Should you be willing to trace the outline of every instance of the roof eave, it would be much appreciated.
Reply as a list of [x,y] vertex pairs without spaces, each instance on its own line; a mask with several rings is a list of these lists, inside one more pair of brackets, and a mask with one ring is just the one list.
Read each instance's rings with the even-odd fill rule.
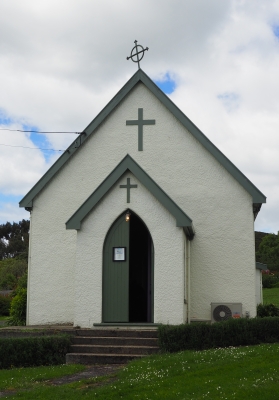
[[256,269],[262,270],[266,270],[264,271],[268,270],[267,264],[259,263],[261,262],[256,262]]
[[176,225],[184,229],[188,236],[194,237],[194,232],[191,219],[184,212],[160,187],[133,159],[128,153],[121,162],[117,166],[88,198],[76,211],[66,223],[66,229],[71,229],[80,230],[82,221],[108,192],[112,187],[121,177],[126,171],[130,171],[147,189],[176,219]]

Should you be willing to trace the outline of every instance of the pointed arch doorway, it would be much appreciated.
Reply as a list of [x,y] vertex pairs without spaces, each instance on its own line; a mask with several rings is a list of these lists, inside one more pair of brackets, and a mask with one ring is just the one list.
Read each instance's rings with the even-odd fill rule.
[[[104,323],[149,323],[153,322],[153,244],[151,236],[145,224],[136,214],[128,210],[113,223],[106,236],[104,244],[103,259],[103,288],[102,311],[102,319]],[[129,221],[125,221],[127,212],[130,214]]]

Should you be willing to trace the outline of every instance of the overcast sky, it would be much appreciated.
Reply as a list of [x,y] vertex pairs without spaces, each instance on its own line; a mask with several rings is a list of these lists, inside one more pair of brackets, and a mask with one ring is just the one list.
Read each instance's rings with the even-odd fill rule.
[[[204,133],[268,198],[256,220],[255,230],[278,233],[279,227],[279,0],[111,0],[0,0],[0,128],[47,131],[82,131],[124,84],[137,70],[137,65],[127,60],[136,38],[141,45],[150,47],[141,64],[142,69],[163,89],[177,105]],[[63,150],[75,139],[75,134],[33,134],[0,130],[0,224],[29,218],[29,213],[18,207],[18,202],[62,153],[8,146],[38,147],[48,149]]]

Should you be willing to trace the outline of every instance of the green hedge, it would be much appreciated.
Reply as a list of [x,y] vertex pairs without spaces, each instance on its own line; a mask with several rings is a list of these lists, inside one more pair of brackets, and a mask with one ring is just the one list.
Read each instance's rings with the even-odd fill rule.
[[257,316],[261,318],[266,317],[279,317],[279,307],[271,303],[269,304],[258,304],[257,307]]
[[10,307],[11,303],[11,297],[7,296],[0,295],[0,316],[8,316],[9,314]]
[[181,325],[175,326],[165,325],[159,326],[158,332],[159,338],[159,343],[161,350],[169,352],[176,352],[186,350],[200,350],[212,348],[247,345],[253,345],[261,343],[266,343],[279,342],[279,317],[266,317],[268,318],[240,319],[232,319],[222,322],[215,323],[211,325],[204,323],[194,323],[187,325]]
[[51,365],[64,364],[66,354],[69,350],[72,341],[68,335],[56,335],[54,336],[33,337],[17,338],[0,338],[0,369],[7,369],[13,367],[26,367],[44,365]]

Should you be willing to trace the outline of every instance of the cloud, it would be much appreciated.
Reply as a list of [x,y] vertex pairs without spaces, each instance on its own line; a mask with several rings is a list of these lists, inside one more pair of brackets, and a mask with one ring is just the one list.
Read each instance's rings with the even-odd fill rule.
[[[0,193],[6,195],[20,195],[29,190],[31,186],[39,180],[41,176],[49,167],[57,156],[50,157],[47,162],[42,152],[38,150],[30,138],[30,134],[26,133],[2,130],[0,134],[1,139],[0,144],[0,157],[1,161],[0,176]],[[14,124],[8,125],[10,129],[22,129],[22,127]],[[8,126],[3,124],[0,125],[0,129]]]
[[239,100],[240,102],[239,95],[236,93],[230,92],[227,92],[217,95],[217,97],[222,103],[227,110],[229,112],[233,111],[239,107]]
[[19,198],[17,197],[12,198],[11,196],[9,200],[7,201],[4,197],[0,198],[0,224],[4,224],[7,222],[17,222],[23,219],[28,219],[30,218],[30,214],[23,208],[19,208],[18,204]]
[[[279,1],[245,0],[194,0],[143,0],[139,3],[134,0],[105,0],[101,2],[65,0],[36,0],[4,0],[1,4],[0,27],[0,104],[2,125],[15,126],[32,126],[45,131],[82,131],[127,81],[137,69],[137,65],[127,60],[136,38],[141,45],[149,47],[140,66],[162,87],[179,107],[213,142],[269,199],[257,218],[256,226],[258,230],[278,231],[279,210],[277,206],[279,193],[279,82],[278,78],[279,56],[278,28],[279,24]],[[38,150],[9,149],[0,147],[0,155],[5,167],[0,172],[0,190],[5,193],[24,195],[58,155],[47,156]],[[65,149],[75,137],[65,134],[23,135],[0,134],[0,143],[20,144],[25,146],[44,145],[57,149]]]

